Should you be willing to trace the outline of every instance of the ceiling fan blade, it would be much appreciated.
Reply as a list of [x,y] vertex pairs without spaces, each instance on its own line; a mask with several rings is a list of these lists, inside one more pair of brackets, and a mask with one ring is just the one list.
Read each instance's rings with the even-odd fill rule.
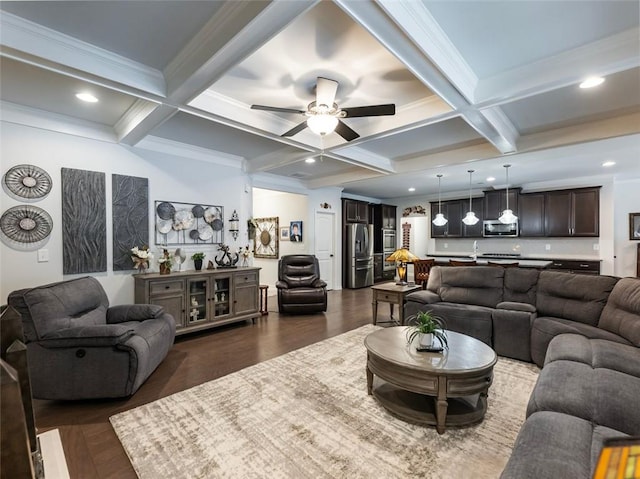
[[318,77],[316,87],[316,105],[325,105],[331,108],[334,102],[337,91],[338,86],[338,82],[336,81],[321,77]]
[[346,140],[351,141],[361,136],[343,122],[340,119],[334,131]]
[[382,105],[375,105],[359,107],[345,108],[341,108],[342,111],[346,113],[346,117],[359,117],[380,116],[384,116],[395,115],[395,104],[384,104]]
[[305,121],[299,124],[293,128],[286,132],[281,135],[283,137],[289,137],[294,135],[298,133],[307,127],[307,124],[306,119]]
[[251,105],[251,109],[277,112],[290,113],[301,114],[305,114],[306,112],[307,111],[285,108],[275,107],[260,105]]

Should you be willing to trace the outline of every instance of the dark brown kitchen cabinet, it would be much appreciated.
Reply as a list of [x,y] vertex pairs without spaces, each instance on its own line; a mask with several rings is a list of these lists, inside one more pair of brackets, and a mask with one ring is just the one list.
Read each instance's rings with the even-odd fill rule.
[[[470,226],[462,223],[462,236],[466,238],[478,238],[483,236],[483,219],[484,217],[483,198],[472,198],[472,209],[479,221],[474,225]],[[469,209],[469,200],[461,201],[462,205],[462,218],[465,217]]]
[[[484,192],[484,218],[488,220],[495,220],[500,217],[507,206],[507,200],[506,189],[501,190],[492,190]],[[519,214],[518,200],[520,188],[509,188],[509,207],[517,217]]]
[[520,236],[525,237],[545,236],[545,193],[529,193],[520,195],[518,200]]
[[391,229],[396,229],[396,215],[397,207],[390,205],[381,205],[382,228]]
[[552,191],[545,193],[545,226],[546,236],[569,237],[595,237],[599,236],[599,187],[568,190]]
[[[442,213],[448,221],[444,226],[436,226],[431,222],[431,238],[441,238],[462,237],[463,229],[462,231],[463,205],[463,201],[459,200],[453,200],[442,202],[441,211]],[[438,212],[438,202],[434,203],[431,203],[431,219],[433,220]]]
[[369,204],[366,202],[355,200],[347,199],[343,199],[343,207],[344,221],[347,223],[369,223]]

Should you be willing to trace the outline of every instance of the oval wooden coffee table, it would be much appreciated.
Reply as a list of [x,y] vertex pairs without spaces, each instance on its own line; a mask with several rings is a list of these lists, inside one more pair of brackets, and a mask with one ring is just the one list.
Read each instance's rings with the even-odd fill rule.
[[[493,378],[493,367],[497,360],[496,353],[488,346],[475,338],[447,330],[449,349],[439,353],[417,352],[415,346],[406,342],[406,327],[399,326],[382,329],[368,335],[364,341],[367,352],[367,382],[368,394],[372,394],[388,410],[401,419],[420,424],[435,425],[438,433],[442,434],[447,426],[460,426],[482,421],[487,407],[487,394]],[[380,379],[374,387],[374,375]]]

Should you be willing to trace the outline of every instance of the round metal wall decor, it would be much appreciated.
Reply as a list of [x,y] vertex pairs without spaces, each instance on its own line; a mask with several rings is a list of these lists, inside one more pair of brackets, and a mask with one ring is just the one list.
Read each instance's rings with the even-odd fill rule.
[[0,227],[5,236],[14,241],[22,243],[35,243],[43,240],[48,237],[52,230],[53,224],[51,217],[45,210],[31,205],[20,205],[11,208],[4,212],[0,219]]
[[23,164],[15,166],[9,169],[4,176],[3,180],[5,185],[11,193],[19,197],[29,199],[36,199],[45,197],[50,192],[52,185],[52,179],[46,171],[34,165]]

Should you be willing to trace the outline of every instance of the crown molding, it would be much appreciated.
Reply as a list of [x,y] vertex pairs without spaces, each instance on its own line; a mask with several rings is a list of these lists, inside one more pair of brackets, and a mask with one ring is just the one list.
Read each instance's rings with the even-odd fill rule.
[[166,93],[164,78],[160,71],[111,52],[6,12],[2,12],[0,19],[1,44],[16,51],[41,58],[126,85],[132,88],[158,96],[164,97]]
[[115,132],[111,127],[101,124],[54,113],[9,102],[4,101],[0,101],[0,118],[2,122],[12,123],[34,128],[45,130],[101,141],[112,143],[117,143],[117,138]]
[[239,169],[243,169],[245,160],[242,157],[191,145],[159,137],[155,136],[147,136],[133,147],[133,152],[137,149],[147,150],[179,157],[216,164],[223,166]]
[[508,100],[511,101],[542,93],[554,89],[579,83],[587,76],[596,74],[604,76],[640,66],[640,55],[638,55],[638,45],[640,41],[640,28],[636,27],[617,34],[536,62],[530,63],[490,77],[480,80],[476,93],[477,102],[479,107],[494,105]]

